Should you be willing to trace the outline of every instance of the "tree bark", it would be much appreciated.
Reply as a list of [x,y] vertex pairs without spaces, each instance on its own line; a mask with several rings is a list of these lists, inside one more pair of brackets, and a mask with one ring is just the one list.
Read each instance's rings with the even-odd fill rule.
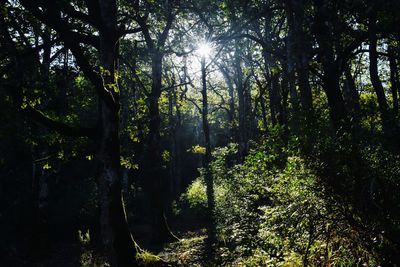
[[393,114],[394,118],[397,118],[399,110],[399,99],[398,101],[399,95],[399,80],[398,63],[396,59],[394,54],[393,49],[390,45],[389,48],[389,55],[390,71],[390,75],[391,91],[393,102]]
[[292,106],[292,118],[291,120],[292,130],[294,134],[298,134],[300,125],[299,124],[299,107],[298,96],[296,88],[295,66],[294,57],[294,47],[293,32],[289,29],[286,45],[287,57],[285,74],[282,80],[282,92],[287,85],[290,94],[290,98]]
[[164,189],[167,185],[167,172],[163,169],[162,162],[162,156],[160,148],[160,135],[161,121],[158,101],[161,95],[162,87],[162,72],[163,68],[162,63],[164,54],[163,53],[164,46],[174,19],[171,2],[167,1],[165,9],[166,24],[161,34],[157,34],[157,39],[153,39],[151,35],[149,26],[147,23],[147,18],[141,17],[135,17],[141,28],[151,59],[151,66],[152,86],[151,91],[147,99],[149,111],[149,131],[146,142],[147,146],[147,150],[145,158],[146,162],[144,167],[145,177],[145,185],[150,196],[151,196],[150,203],[153,211],[152,216],[152,221],[153,235],[151,239],[155,243],[161,243],[178,240],[171,232],[167,223],[165,215],[166,192]]
[[[180,112],[176,97],[176,93],[174,87],[175,83],[173,80],[172,87],[168,92],[168,112],[169,122],[170,138],[171,146],[170,169],[170,194],[171,198],[168,200],[172,201],[173,198],[178,198],[181,190],[181,179],[182,181],[181,172],[180,141],[179,143],[178,138],[179,129],[181,124],[180,117]],[[176,116],[174,113],[174,107],[176,110]]]
[[309,80],[309,59],[307,53],[307,47],[305,39],[305,33],[303,29],[304,5],[303,0],[299,1],[291,0],[294,4],[294,11],[295,17],[294,28],[295,38],[297,42],[295,49],[296,66],[298,74],[299,84],[303,109],[307,112],[312,112],[312,94],[310,85]]
[[100,113],[99,134],[96,153],[97,167],[97,181],[99,193],[100,219],[100,226],[103,246],[113,266],[126,266],[135,262],[135,258],[138,252],[138,248],[131,235],[127,222],[121,187],[120,150],[118,127],[119,119],[118,112],[115,107],[110,107],[102,101],[100,103]]
[[235,73],[236,78],[235,81],[238,98],[238,105],[239,129],[238,134],[239,140],[239,156],[241,161],[243,161],[246,154],[247,153],[248,139],[247,131],[249,126],[247,122],[246,105],[246,87],[243,80],[243,72],[242,65],[240,57],[241,52],[239,46],[237,38],[235,41],[235,57],[234,55]]
[[[296,92],[291,80],[290,80],[287,68],[282,71],[282,76],[280,85],[281,89],[282,101],[282,116],[284,121],[288,122],[288,107],[289,103],[288,99],[290,93],[290,101],[292,105],[291,128],[293,134],[298,133],[298,129],[299,125],[298,117],[297,92]],[[289,132],[289,127],[288,123],[283,124],[283,131],[284,129],[283,135],[285,142],[288,140]],[[281,63],[284,65],[286,63]]]
[[232,80],[227,67],[219,64],[219,68],[223,75],[225,82],[227,86],[229,97],[229,107],[228,118],[230,130],[230,136],[233,137],[233,141],[235,142],[239,142],[239,140],[237,130],[235,124],[236,124],[235,119],[236,121],[235,103],[234,84],[233,86]]
[[166,192],[164,189],[167,185],[167,172],[163,169],[162,162],[162,157],[160,149],[160,135],[161,121],[158,101],[161,95],[162,85],[162,63],[163,55],[156,47],[151,51],[152,59],[152,89],[148,98],[149,114],[150,118],[149,125],[149,130],[147,142],[148,146],[148,151],[147,164],[151,164],[145,167],[147,188],[151,197],[150,201],[153,212],[152,215],[152,221],[153,235],[151,239],[155,243],[160,243],[173,241],[177,240],[170,230],[166,220],[165,214]]
[[270,78],[270,85],[268,89],[269,95],[269,100],[271,120],[272,125],[274,126],[278,124],[281,125],[283,124],[282,111],[281,98],[278,73],[277,75],[275,68],[277,66],[271,61],[272,59],[268,55],[266,51],[264,51],[264,62],[267,73],[266,76]]
[[261,111],[262,119],[265,133],[268,133],[269,130],[267,117],[267,110],[265,106],[265,104],[264,95],[262,95],[264,94],[260,95],[261,100],[260,98]]
[[203,166],[205,170],[205,178],[207,199],[208,209],[208,215],[209,219],[208,226],[208,233],[209,241],[208,239],[209,249],[211,249],[211,245],[215,242],[216,239],[215,234],[216,236],[214,213],[215,208],[214,189],[213,176],[210,168],[210,164],[212,159],[211,154],[211,144],[209,124],[208,117],[208,98],[207,89],[206,68],[206,64],[204,56],[201,60],[202,89],[201,93],[202,95],[202,122],[204,138],[205,146],[206,151],[203,160]]
[[267,113],[267,109],[265,103],[265,93],[267,90],[267,86],[269,86],[261,82],[257,76],[258,75],[254,75],[255,81],[258,87],[259,91],[259,95],[256,101],[254,109],[253,114],[257,115],[257,103],[260,103],[261,109],[261,117],[263,125],[263,131],[264,133],[268,133],[268,128]]
[[[118,69],[118,64],[117,60],[119,51],[118,46],[117,23],[117,8],[115,0],[100,0],[99,5],[102,25],[99,30],[100,42],[100,50],[101,72],[103,80],[103,88],[106,92],[105,96],[99,98],[99,114],[97,145],[96,155],[97,167],[97,180],[99,192],[100,220],[100,225],[103,245],[108,256],[112,266],[128,266],[134,264],[138,252],[138,247],[132,237],[128,225],[123,200],[121,185],[120,149],[119,128],[119,112],[120,108],[119,99],[119,88],[116,73]],[[105,99],[106,96],[112,99]]]
[[380,115],[383,123],[384,130],[388,128],[390,119],[389,113],[389,109],[384,90],[382,83],[379,77],[378,68],[377,38],[376,25],[377,16],[376,11],[373,11],[369,18],[368,28],[369,38],[369,54],[370,62],[369,66],[370,76],[371,82],[377,96]]
[[[304,112],[306,112],[306,117],[312,110],[312,97],[311,88],[309,82],[309,68],[308,66],[309,62],[307,54],[307,49],[305,39],[305,33],[303,29],[304,5],[303,0],[285,0],[285,4],[288,21],[289,30],[288,43],[288,48],[291,53],[294,60],[295,69],[298,75],[298,81],[300,92],[300,99]],[[290,62],[288,62],[289,72],[290,74],[292,68]],[[288,57],[288,61],[291,59]]]
[[[41,159],[42,157],[46,159],[46,153],[38,153],[33,146],[31,150],[32,156],[32,176],[33,208],[32,235],[30,238],[32,249],[32,255],[35,257],[42,255],[48,251],[49,251],[48,218],[48,199],[49,191],[48,178],[49,174],[43,168],[44,163]],[[42,152],[44,152],[48,149],[46,149]]]
[[316,9],[315,24],[315,33],[317,41],[319,45],[319,55],[323,71],[323,79],[322,77],[323,88],[327,96],[330,109],[330,115],[333,125],[336,130],[345,125],[345,121],[347,118],[347,112],[345,106],[343,97],[340,88],[340,78],[341,74],[338,62],[335,60],[333,36],[332,36],[330,27],[331,21],[327,21],[328,15],[328,10],[325,2],[321,0],[314,0]]
[[356,123],[359,122],[360,117],[359,119],[361,109],[359,100],[359,96],[354,79],[353,75],[351,73],[350,67],[347,67],[345,70],[344,92],[344,96],[350,112],[351,112],[351,116],[355,119]]

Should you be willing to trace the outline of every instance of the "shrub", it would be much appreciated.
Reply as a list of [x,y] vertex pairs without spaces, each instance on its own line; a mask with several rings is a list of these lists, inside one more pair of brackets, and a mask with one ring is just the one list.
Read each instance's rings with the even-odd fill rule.
[[[400,158],[380,147],[355,143],[348,134],[335,138],[322,138],[323,142],[316,142],[313,156],[304,158],[291,142],[288,147],[274,133],[256,148],[251,150],[242,164],[233,164],[238,145],[232,144],[214,150],[211,168],[214,179],[216,205],[215,210],[216,225],[219,242],[217,264],[237,266],[298,266],[302,265],[319,266],[375,266],[379,264],[392,265],[396,260],[396,247],[394,241],[399,235],[399,195],[394,193],[399,189]],[[206,190],[201,171],[200,176],[188,189],[181,199],[192,212],[201,210],[204,217],[207,207]]]

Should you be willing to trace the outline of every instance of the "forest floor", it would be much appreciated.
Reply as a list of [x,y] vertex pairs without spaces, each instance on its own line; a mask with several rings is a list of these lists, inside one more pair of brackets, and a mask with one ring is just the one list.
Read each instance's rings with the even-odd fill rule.
[[176,233],[180,238],[180,241],[168,244],[157,254],[162,260],[166,262],[171,266],[204,266],[205,262],[205,242],[207,237],[205,229],[201,229],[199,230],[189,231],[182,233]]
[[[143,258],[144,264],[140,266],[166,267],[185,266],[192,266],[194,267],[207,266],[205,258],[205,241],[207,236],[203,230],[183,233],[183,234],[179,241],[168,244],[161,248],[156,250],[157,252],[145,250]],[[50,257],[35,264],[38,267],[62,266],[73,267],[104,267],[109,266],[105,257],[90,247],[81,247],[77,244],[60,244]],[[17,266],[29,266],[31,265],[27,262]]]
[[[174,233],[179,239],[179,241],[167,244],[162,247],[154,247],[148,244],[145,246],[142,256],[143,266],[171,266],[214,266],[206,263],[208,262],[205,251],[207,234],[205,229],[198,225],[194,227],[182,224],[180,227],[174,229]],[[40,260],[29,260],[25,261],[16,257],[9,257],[11,262],[0,262],[0,266],[29,266],[46,267],[55,266],[78,267],[103,267],[110,266],[104,254],[88,243],[66,242],[60,242],[56,244],[53,244],[47,255],[43,255]]]

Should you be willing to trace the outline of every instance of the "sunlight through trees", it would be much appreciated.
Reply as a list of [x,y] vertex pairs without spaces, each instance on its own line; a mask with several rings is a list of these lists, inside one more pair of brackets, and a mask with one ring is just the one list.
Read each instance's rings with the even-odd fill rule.
[[247,266],[396,266],[400,264],[400,145],[399,141],[400,47],[400,0],[354,0],[248,0],[134,0],[130,1],[102,0],[1,0],[0,5],[0,204],[0,266]]

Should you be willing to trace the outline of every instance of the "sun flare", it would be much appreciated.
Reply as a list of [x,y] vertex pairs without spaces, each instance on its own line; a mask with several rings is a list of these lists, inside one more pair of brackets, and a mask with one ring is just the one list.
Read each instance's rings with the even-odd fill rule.
[[197,53],[202,57],[209,57],[212,52],[213,49],[210,43],[205,42],[198,44]]

